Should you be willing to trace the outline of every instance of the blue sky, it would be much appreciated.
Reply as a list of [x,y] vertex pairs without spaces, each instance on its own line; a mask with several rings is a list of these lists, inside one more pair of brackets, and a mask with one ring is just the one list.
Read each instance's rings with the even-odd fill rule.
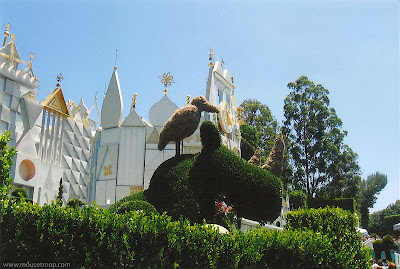
[[377,171],[387,174],[389,183],[381,193],[373,211],[379,210],[400,199],[399,152],[399,3],[393,0],[359,1],[294,1],[180,0],[114,1],[0,0],[0,23],[3,31],[5,22],[11,24],[10,32],[16,35],[16,43],[23,60],[28,60],[30,51],[34,53],[33,70],[41,80],[38,98],[41,102],[55,87],[57,74],[62,73],[64,78],[61,84],[65,98],[79,102],[81,96],[90,109],[97,91],[99,103],[111,76],[115,60],[115,51],[118,50],[117,66],[124,102],[124,117],[128,115],[133,93],[138,93],[136,111],[147,120],[150,107],[163,96],[163,87],[158,77],[165,72],[171,72],[176,83],[171,86],[169,96],[178,106],[185,105],[186,95],[196,96],[205,94],[209,48],[213,48],[217,60],[223,59],[231,75],[236,77],[236,96],[239,102],[251,98],[268,105],[279,122],[283,121],[283,101],[289,92],[287,84],[303,75],[328,89],[331,102],[348,133],[345,142],[358,154],[363,178]]

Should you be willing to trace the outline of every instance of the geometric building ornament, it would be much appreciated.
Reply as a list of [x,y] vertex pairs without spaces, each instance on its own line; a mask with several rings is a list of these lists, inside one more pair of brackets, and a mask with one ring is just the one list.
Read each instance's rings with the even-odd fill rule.
[[63,94],[61,88],[57,88],[42,102],[42,106],[43,106],[47,109],[53,112],[55,112],[68,117],[69,115],[68,111]]

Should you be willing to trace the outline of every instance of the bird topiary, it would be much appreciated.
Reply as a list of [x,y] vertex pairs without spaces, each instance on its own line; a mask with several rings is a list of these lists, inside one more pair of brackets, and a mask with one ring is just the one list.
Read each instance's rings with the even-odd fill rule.
[[262,222],[273,221],[279,216],[282,196],[282,184],[279,178],[267,171],[246,162],[220,143],[221,139],[217,127],[210,122],[204,121],[200,129],[203,148],[200,153],[193,155],[184,155],[176,156],[162,163],[153,174],[149,188],[145,193],[148,201],[160,212],[166,212],[176,220],[183,216],[193,222],[202,222],[204,218],[209,222],[213,222],[216,212],[216,202],[223,197],[225,203],[232,206],[238,216]]

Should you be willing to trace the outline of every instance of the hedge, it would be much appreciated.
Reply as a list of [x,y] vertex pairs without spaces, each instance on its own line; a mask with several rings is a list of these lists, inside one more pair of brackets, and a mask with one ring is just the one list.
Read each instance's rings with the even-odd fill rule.
[[307,197],[305,193],[300,190],[294,190],[289,193],[290,208],[293,210],[296,210],[302,208],[306,208],[307,206]]
[[[252,230],[245,234],[239,231],[225,235],[219,234],[217,230],[202,224],[190,225],[188,220],[171,221],[171,217],[164,214],[147,216],[140,212],[130,212],[126,214],[114,214],[108,210],[91,205],[85,206],[81,209],[70,207],[63,208],[54,203],[42,207],[22,202],[16,202],[8,199],[1,202],[1,207],[3,214],[2,232],[3,236],[2,252],[5,262],[13,262],[70,263],[70,268],[112,268],[119,267],[142,268],[356,268],[342,266],[350,264],[349,255],[339,256],[334,247],[328,236],[310,231],[273,231],[262,229]],[[345,246],[350,249],[354,246]]]
[[144,191],[140,191],[140,192],[135,193],[127,196],[117,201],[109,207],[108,206],[108,210],[115,213],[118,208],[123,204],[130,201],[147,201],[147,199],[145,195],[144,196]]
[[323,208],[328,206],[333,207],[338,207],[349,211],[352,213],[356,212],[355,211],[355,200],[352,198],[337,198],[333,199],[308,199],[308,207],[311,208]]
[[367,268],[368,252],[362,243],[360,235],[356,229],[357,223],[357,219],[353,213],[344,210],[340,208],[335,208],[325,207],[327,208],[311,209],[303,209],[296,211],[292,211],[286,214],[286,221],[285,230],[296,231],[311,231],[325,235],[329,238],[332,244],[336,258],[341,258],[340,268]]

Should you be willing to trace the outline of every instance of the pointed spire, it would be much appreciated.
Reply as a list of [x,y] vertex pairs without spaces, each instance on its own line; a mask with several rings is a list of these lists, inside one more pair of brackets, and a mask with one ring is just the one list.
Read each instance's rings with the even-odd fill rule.
[[101,110],[101,124],[103,129],[113,128],[118,127],[121,125],[122,114],[123,104],[119,81],[116,66],[115,67],[112,76],[109,83],[107,91],[104,98],[103,103]]

